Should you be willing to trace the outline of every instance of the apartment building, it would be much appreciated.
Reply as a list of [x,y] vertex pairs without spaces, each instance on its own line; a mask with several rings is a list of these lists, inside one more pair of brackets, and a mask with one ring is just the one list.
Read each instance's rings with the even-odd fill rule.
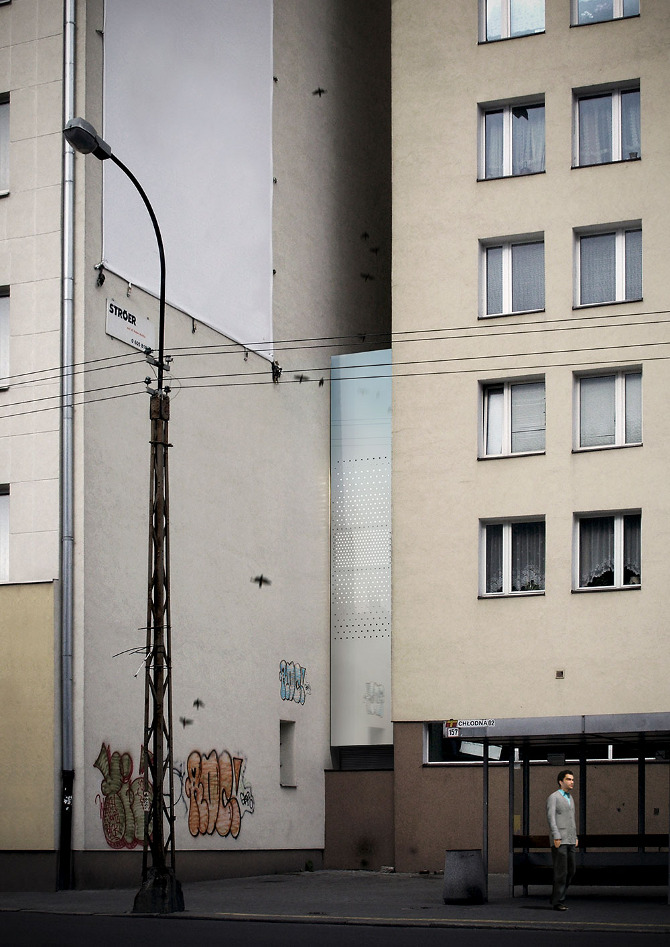
[[670,515],[665,417],[669,323],[664,249],[668,241],[670,169],[664,99],[669,74],[670,8],[658,0],[396,0],[393,4],[393,670],[395,866],[402,870],[440,870],[447,849],[490,847],[489,866],[506,871],[512,833],[544,833],[544,800],[564,759],[576,769],[583,832],[667,834],[670,721],[665,563]]
[[178,879],[294,869],[322,864],[324,841],[324,770],[330,766],[329,581],[330,358],[387,345],[390,320],[389,4],[250,0],[237,4],[134,2],[123,0],[7,0],[0,4],[0,641],[2,645],[0,751],[6,764],[0,779],[0,882],[4,887],[139,885],[143,843],[143,733],[150,437],[148,390],[156,387],[156,366],[145,359],[144,346],[157,346],[159,256],[146,208],[116,165],[70,152],[61,132],[74,115],[90,122],[144,187],[162,230],[166,261],[166,384],[170,389],[170,554],[175,825]]

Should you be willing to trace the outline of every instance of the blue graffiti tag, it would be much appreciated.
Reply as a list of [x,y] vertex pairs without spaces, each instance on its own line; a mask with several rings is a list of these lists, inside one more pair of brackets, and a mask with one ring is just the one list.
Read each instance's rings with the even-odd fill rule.
[[282,660],[279,667],[280,693],[281,699],[295,702],[304,705],[306,697],[311,693],[311,688],[309,684],[305,682],[306,669],[299,664]]

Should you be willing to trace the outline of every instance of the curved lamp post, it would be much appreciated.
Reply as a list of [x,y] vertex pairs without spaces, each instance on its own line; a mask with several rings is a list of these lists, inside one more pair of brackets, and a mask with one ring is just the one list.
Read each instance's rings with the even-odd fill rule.
[[[155,229],[160,261],[160,306],[158,359],[149,359],[157,368],[157,391],[152,394],[150,405],[151,435],[151,482],[149,540],[149,563],[145,670],[145,707],[143,747],[144,769],[151,777],[151,792],[146,793],[147,803],[144,808],[144,845],[141,889],[136,896],[133,910],[137,913],[166,913],[185,910],[181,886],[175,875],[174,795],[172,777],[172,722],[171,647],[169,577],[168,433],[169,409],[168,389],[164,388],[165,258],[162,238],[156,216],[144,190],[132,172],[114,155],[110,146],[97,133],[94,127],[82,118],[74,118],[66,124],[63,134],[73,148],[83,154],[92,154],[100,160],[111,160],[127,175],[142,198]],[[148,868],[148,850],[153,864]]]

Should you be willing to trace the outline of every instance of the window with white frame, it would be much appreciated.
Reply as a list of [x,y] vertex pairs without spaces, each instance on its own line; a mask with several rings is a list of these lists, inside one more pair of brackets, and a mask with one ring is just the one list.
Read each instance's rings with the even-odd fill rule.
[[640,110],[640,87],[636,84],[596,90],[575,91],[574,145],[573,166],[589,166],[612,162],[634,160],[641,157]]
[[0,94],[0,196],[8,192],[9,188],[9,94]]
[[9,485],[5,484],[0,484],[0,582],[7,582],[9,578]]
[[576,376],[576,449],[625,446],[642,443],[642,373],[638,370],[623,370],[606,374]]
[[480,589],[482,596],[525,594],[545,591],[545,519],[527,520],[509,520],[482,523],[480,542]]
[[576,517],[577,563],[577,589],[637,587],[641,585],[641,512],[620,512],[606,515],[580,515]]
[[545,0],[479,0],[480,10],[480,41],[489,42],[543,32],[545,28]]
[[537,173],[545,171],[545,102],[534,102],[504,104],[497,106],[480,106],[480,178],[488,179]]
[[491,241],[482,242],[482,302],[481,313],[484,317],[545,309],[544,280],[544,245],[543,234],[511,239],[503,242]]
[[640,0],[572,0],[572,25],[583,25],[640,15]]
[[480,455],[485,457],[504,456],[519,453],[543,452],[545,448],[545,380],[516,380],[497,383],[481,384],[481,410]]
[[576,293],[576,304],[581,306],[620,301],[640,300],[642,296],[642,230],[638,224],[602,230],[576,231],[576,266],[577,270]]
[[9,372],[9,287],[0,287],[0,389],[7,387],[7,379]]

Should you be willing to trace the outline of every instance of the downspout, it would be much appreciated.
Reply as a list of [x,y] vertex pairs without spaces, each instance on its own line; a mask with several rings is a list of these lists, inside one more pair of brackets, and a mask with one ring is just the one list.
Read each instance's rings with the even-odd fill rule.
[[[73,731],[73,557],[74,535],[73,494],[74,465],[74,151],[63,138],[62,234],[61,369],[61,390],[60,525],[60,622],[61,644],[61,767],[60,840],[58,854],[57,889],[70,889],[73,885],[72,832],[74,768]],[[74,116],[75,72],[75,0],[64,1],[63,125]]]

